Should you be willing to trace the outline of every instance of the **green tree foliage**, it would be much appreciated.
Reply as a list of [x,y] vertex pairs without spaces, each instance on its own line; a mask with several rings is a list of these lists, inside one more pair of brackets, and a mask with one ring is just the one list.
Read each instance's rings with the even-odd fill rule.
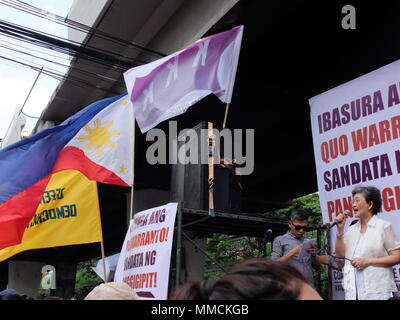
[[212,259],[207,258],[205,267],[206,271],[205,278],[209,280],[214,280],[223,274],[225,272],[213,261],[217,261],[225,270],[235,264],[256,256],[261,256],[260,245],[260,239],[248,237],[237,237],[229,235],[219,234],[215,234],[214,237],[207,240],[207,252]]
[[314,193],[312,194],[306,195],[292,200],[292,204],[288,207],[283,209],[278,210],[276,213],[279,215],[285,214],[287,218],[289,218],[288,213],[289,215],[290,210],[296,208],[302,208],[307,210],[310,214],[309,218],[309,222],[312,223],[318,224],[322,223],[322,215],[320,205],[320,201],[318,193]]
[[75,285],[75,298],[78,300],[83,300],[90,291],[96,286],[103,282],[101,278],[92,270],[92,266],[94,266],[99,258],[95,258],[88,261],[82,262],[78,264],[77,269]]

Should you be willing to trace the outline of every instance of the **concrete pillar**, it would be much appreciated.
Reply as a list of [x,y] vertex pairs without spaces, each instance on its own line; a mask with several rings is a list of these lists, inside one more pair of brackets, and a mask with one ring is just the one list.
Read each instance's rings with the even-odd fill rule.
[[[196,247],[192,243],[187,240],[183,239],[183,246],[185,249],[185,269],[183,274],[185,274],[185,278],[183,282],[194,281],[201,281],[204,279],[205,261],[206,256]],[[193,237],[189,231],[184,233],[189,236],[202,250],[206,251],[206,243],[207,239],[203,238],[199,238]]]
[[133,211],[133,215],[141,211],[145,210],[164,205],[170,202],[170,193],[169,191],[154,189],[145,189],[137,190],[133,189],[133,199],[131,199],[131,194],[132,190],[126,194],[127,208],[127,227],[129,227],[130,220],[131,216],[131,202],[132,200]]
[[[169,191],[154,189],[147,189],[135,190],[134,188],[134,194],[133,203],[134,213],[135,213],[152,208],[164,205],[170,202],[170,193]],[[129,211],[128,214],[129,216]]]
[[1,291],[7,288],[8,278],[8,262],[3,262],[1,263],[0,264],[0,291]]
[[[207,238],[198,238],[193,235],[193,232],[182,230],[196,245],[189,241],[182,235],[181,267],[180,274],[180,279],[179,283],[183,284],[189,281],[200,281],[204,280],[205,262],[206,257],[204,253],[197,248],[200,247],[204,251],[206,251],[206,246]],[[176,284],[176,261],[177,247],[176,230],[175,232],[174,243],[173,243],[171,255],[171,266],[172,272],[170,275],[170,281],[169,286],[170,290],[170,294],[175,290]]]
[[61,262],[54,265],[56,269],[56,287],[54,295],[61,297],[65,299],[71,299],[74,295],[75,288],[76,270],[76,263]]
[[39,287],[41,279],[41,271],[44,264],[43,262],[23,261],[8,261],[8,288],[13,289],[22,294],[25,294],[33,298],[37,297]]

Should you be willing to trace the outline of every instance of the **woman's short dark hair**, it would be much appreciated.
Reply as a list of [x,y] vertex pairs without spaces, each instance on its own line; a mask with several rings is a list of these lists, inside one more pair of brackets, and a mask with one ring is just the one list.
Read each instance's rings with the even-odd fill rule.
[[372,202],[373,204],[372,211],[374,215],[378,214],[379,211],[382,205],[382,201],[381,194],[379,189],[373,186],[356,186],[352,191],[352,195],[353,197],[358,193],[362,194],[367,202]]
[[301,273],[287,262],[280,262],[264,259],[266,258],[253,258],[232,267],[228,272],[215,282],[191,282],[179,287],[172,298],[172,300],[297,300],[300,294],[301,288],[305,280]]
[[309,215],[308,211],[304,209],[300,208],[295,208],[290,211],[290,220],[293,221],[303,221],[308,219]]

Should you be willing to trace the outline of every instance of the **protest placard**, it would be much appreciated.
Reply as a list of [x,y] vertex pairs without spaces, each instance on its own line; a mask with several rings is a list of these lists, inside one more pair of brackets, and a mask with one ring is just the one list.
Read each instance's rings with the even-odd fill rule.
[[165,205],[136,213],[130,223],[130,225],[122,247],[117,266],[114,279],[115,282],[124,282],[131,286],[138,296],[163,300],[167,299],[171,252],[174,233],[174,226],[177,208],[177,203],[169,203]]
[[[350,210],[350,222],[354,219],[352,205],[352,197],[351,192],[354,187],[360,185],[372,185],[380,189],[383,202],[381,211],[377,217],[390,221],[394,227],[396,234],[400,237],[400,185],[399,181],[400,165],[400,60],[399,60],[314,97],[310,99],[312,132],[319,193],[323,218],[324,223],[332,222],[338,214]],[[332,272],[334,298],[343,298],[343,290],[340,285],[342,276],[338,270]],[[400,286],[400,279],[397,275],[395,279],[398,289]],[[335,232],[332,232],[332,243],[334,243]],[[394,270],[399,270],[397,265]]]

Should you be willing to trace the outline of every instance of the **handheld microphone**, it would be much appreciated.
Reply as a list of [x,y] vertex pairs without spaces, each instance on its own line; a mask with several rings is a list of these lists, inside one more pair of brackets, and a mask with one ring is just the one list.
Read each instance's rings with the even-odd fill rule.
[[[329,224],[327,224],[325,225],[329,228],[328,229],[334,228],[333,227],[339,223],[341,223],[343,220],[340,221],[336,219],[335,220],[332,224],[327,223]],[[349,210],[345,210],[343,214],[347,217],[349,217],[351,213]]]
[[271,229],[267,229],[264,234],[264,241],[267,242],[271,241],[272,236],[273,232]]

